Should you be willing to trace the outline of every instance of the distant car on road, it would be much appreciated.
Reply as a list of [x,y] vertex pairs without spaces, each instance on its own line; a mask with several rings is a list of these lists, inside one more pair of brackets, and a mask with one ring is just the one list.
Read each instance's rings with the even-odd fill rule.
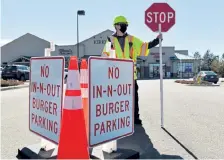
[[30,72],[29,67],[28,67],[24,65],[7,65],[2,71],[1,76],[2,74],[2,79],[6,80],[9,79],[14,79],[18,80],[23,81],[29,80],[29,74]]
[[219,82],[219,77],[218,76],[215,72],[211,71],[200,71],[195,77],[194,79],[197,81],[199,80],[199,78],[203,81],[211,82],[217,84],[218,80]]

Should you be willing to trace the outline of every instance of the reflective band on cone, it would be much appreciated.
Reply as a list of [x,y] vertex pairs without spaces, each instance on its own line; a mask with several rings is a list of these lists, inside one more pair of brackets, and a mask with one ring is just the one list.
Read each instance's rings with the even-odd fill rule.
[[[88,106],[89,108],[88,99],[88,65],[86,60],[84,59],[83,58],[81,62],[80,75],[81,90],[82,98],[82,104],[84,111],[84,116],[85,118],[86,130],[88,134],[89,132],[89,110]],[[87,137],[89,141],[89,136],[87,133],[87,136]]]

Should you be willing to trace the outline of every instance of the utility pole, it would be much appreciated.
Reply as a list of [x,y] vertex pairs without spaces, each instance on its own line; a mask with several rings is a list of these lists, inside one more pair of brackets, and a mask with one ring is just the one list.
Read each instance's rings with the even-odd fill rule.
[[83,10],[78,10],[77,13],[77,57],[79,62],[79,18],[78,20],[79,15],[82,16],[86,15],[85,14],[85,11]]

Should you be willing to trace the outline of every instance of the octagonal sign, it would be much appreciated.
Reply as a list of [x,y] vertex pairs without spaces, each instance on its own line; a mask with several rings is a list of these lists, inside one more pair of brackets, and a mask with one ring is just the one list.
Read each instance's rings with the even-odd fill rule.
[[159,24],[161,24],[161,31],[163,32],[167,32],[175,23],[175,11],[166,3],[153,3],[145,12],[145,23],[153,32],[157,32],[159,29]]

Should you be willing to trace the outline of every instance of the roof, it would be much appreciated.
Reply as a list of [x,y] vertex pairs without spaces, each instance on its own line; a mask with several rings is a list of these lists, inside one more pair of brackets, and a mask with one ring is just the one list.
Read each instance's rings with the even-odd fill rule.
[[22,56],[21,58],[31,59],[33,57],[31,56]]
[[50,43],[50,42],[46,40],[41,38],[29,33],[27,33],[17,38],[12,41],[11,41],[8,43],[2,46],[1,47],[1,48],[10,44],[26,36],[28,36],[36,38],[44,41]]
[[24,59],[30,60],[31,58],[31,56],[25,56],[21,55],[9,61],[9,63],[13,62],[21,58],[26,58]]
[[191,56],[178,53],[174,53],[177,59],[182,60],[194,60],[197,59]]
[[[111,36],[114,32],[112,30],[108,29],[106,30],[105,30],[92,36],[91,37],[80,42],[79,43],[79,44],[89,40],[89,39],[94,38],[94,37],[104,33],[107,32],[111,32]],[[76,43],[75,46],[77,45]]]

